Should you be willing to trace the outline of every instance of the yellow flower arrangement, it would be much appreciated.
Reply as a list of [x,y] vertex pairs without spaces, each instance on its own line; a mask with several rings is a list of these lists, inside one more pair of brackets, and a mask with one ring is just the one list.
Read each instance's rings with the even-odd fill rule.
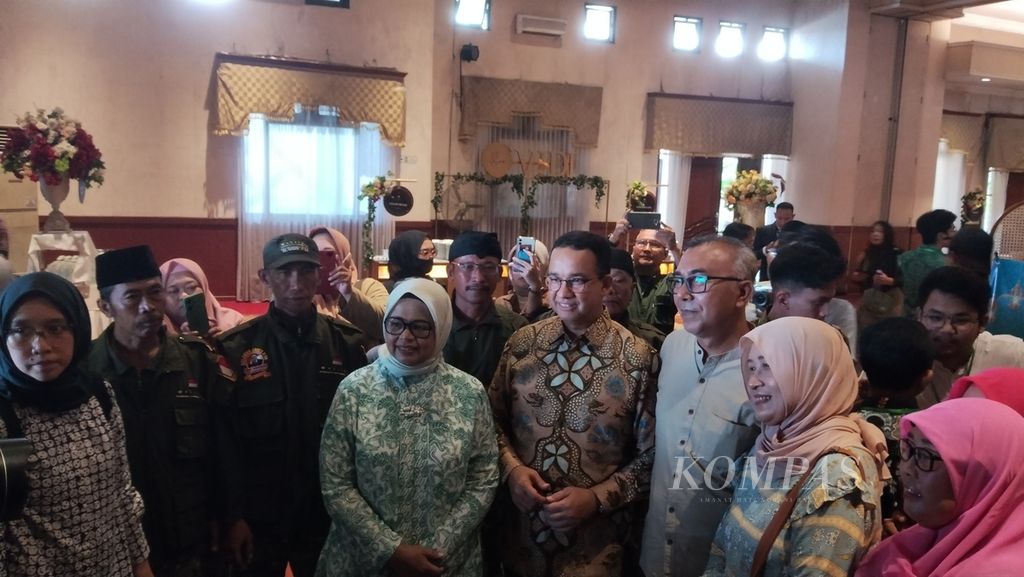
[[736,205],[747,205],[762,202],[769,206],[773,206],[778,194],[779,189],[771,180],[764,178],[757,170],[746,170],[740,172],[735,180],[723,193],[723,197],[729,209],[734,209]]

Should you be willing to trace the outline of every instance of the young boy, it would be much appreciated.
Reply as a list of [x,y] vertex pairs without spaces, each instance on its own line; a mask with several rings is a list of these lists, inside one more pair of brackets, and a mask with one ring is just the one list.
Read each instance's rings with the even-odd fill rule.
[[927,330],[920,323],[903,317],[883,319],[865,328],[861,333],[858,344],[863,374],[861,382],[861,397],[858,403],[858,410],[865,419],[880,428],[886,437],[889,455],[888,464],[893,477],[885,486],[881,500],[884,525],[887,532],[894,532],[906,519],[901,509],[902,491],[897,472],[900,461],[899,439],[900,435],[899,423],[902,416],[919,409],[916,398],[931,380],[935,350]]

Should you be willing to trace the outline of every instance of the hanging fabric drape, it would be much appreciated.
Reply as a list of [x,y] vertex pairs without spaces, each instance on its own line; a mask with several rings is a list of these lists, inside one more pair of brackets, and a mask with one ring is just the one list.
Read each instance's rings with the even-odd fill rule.
[[673,94],[652,93],[647,96],[645,148],[649,150],[666,149],[694,156],[720,156],[728,153],[761,156],[771,154],[786,156],[790,155],[793,103],[736,100]]
[[990,128],[988,159],[988,167],[1000,169],[1013,172],[1024,171],[1024,118],[989,116]]
[[[341,231],[351,242],[353,259],[358,266],[362,261],[362,225],[366,217],[366,201],[357,199],[361,187],[376,177],[398,170],[398,150],[383,142],[379,128],[374,125],[360,125],[353,127],[320,126],[271,122],[257,114],[251,119],[244,145],[245,178],[239,215],[239,264],[237,288],[238,299],[258,301],[270,298],[270,291],[259,279],[258,272],[262,266],[262,250],[265,243],[275,236],[289,232],[306,234],[315,226],[324,225]],[[394,220],[378,205],[372,236],[375,248],[386,247],[394,235]]]
[[940,137],[947,140],[949,148],[965,152],[967,188],[984,187],[986,175],[985,161],[982,157],[984,146],[984,134],[985,116],[980,114],[971,114],[943,111]]
[[662,214],[662,221],[673,228],[680,243],[688,236],[685,231],[687,203],[689,191],[691,157],[686,155],[670,151],[664,151],[661,167],[662,172],[659,176],[659,187],[657,191],[658,209]]
[[537,116],[540,125],[545,128],[558,128],[572,131],[576,145],[586,147],[596,147],[598,142],[603,88],[557,83],[550,83],[466,76],[462,82],[462,112],[459,136],[464,140],[474,138],[478,133],[478,125],[512,126],[514,116]]
[[323,105],[337,108],[339,123],[374,123],[379,125],[386,141],[396,146],[404,146],[406,109],[404,79],[405,73],[383,69],[362,68],[286,58],[246,56],[218,53],[215,62],[215,106],[211,113],[214,135],[241,135],[247,130],[250,114],[261,114],[272,120],[291,121],[296,103],[311,107]]
[[998,169],[989,169],[988,174],[986,193],[986,202],[985,206],[982,226],[984,230],[991,232],[994,224],[1004,212],[1006,208],[1007,189],[1009,178],[1009,171]]
[[966,192],[966,153],[961,150],[953,149],[945,139],[941,139],[939,144],[933,195],[932,209],[945,209],[957,215],[961,213],[962,202],[961,198]]

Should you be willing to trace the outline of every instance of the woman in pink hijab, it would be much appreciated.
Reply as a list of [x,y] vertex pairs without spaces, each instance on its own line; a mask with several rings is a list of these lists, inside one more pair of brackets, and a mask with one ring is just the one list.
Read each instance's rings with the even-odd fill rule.
[[885,540],[869,553],[856,573],[857,577],[999,577],[1021,574],[1024,567],[1024,472],[1024,418],[1010,407],[991,399],[959,398],[944,401],[926,409],[903,417],[901,421],[901,475],[904,486],[904,510],[918,524]]
[[321,271],[321,275],[326,275],[332,289],[326,294],[317,294],[313,299],[321,313],[348,321],[378,342],[383,342],[383,318],[389,294],[383,284],[372,278],[358,278],[358,268],[353,257],[349,240],[339,231],[328,227],[320,226],[312,229],[309,234],[316,244],[321,253],[333,253],[336,269],[329,271]]
[[214,335],[234,327],[244,321],[244,315],[230,308],[222,307],[210,289],[206,275],[195,261],[184,258],[176,258],[163,263],[160,267],[166,300],[165,323],[171,333],[188,332],[192,330],[187,324],[183,303],[184,297],[199,292],[204,293],[205,305],[209,322],[209,335]]
[[[882,432],[852,411],[858,390],[857,376],[849,350],[838,329],[813,318],[786,317],[759,326],[740,339],[740,364],[749,400],[763,429],[745,463],[735,465],[733,503],[717,530],[705,576],[744,575],[778,576],[799,574],[812,567],[824,574],[848,574],[881,534],[880,505],[881,481],[888,473],[884,465],[885,440]],[[778,514],[781,525],[777,532],[770,529]],[[790,504],[788,512],[780,503]]]
[[986,398],[1005,404],[1024,416],[1024,369],[1009,367],[987,369],[977,374],[963,377],[955,381],[946,400],[964,397]]

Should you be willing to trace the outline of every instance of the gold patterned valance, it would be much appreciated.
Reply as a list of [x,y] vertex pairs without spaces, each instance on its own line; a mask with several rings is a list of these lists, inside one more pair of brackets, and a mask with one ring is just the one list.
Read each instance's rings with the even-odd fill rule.
[[565,84],[499,79],[469,76],[463,79],[463,107],[459,138],[470,138],[476,135],[477,124],[502,125],[511,125],[514,116],[538,116],[543,127],[564,128],[573,130],[576,144],[580,146],[591,147],[597,146],[603,93],[602,88]]
[[213,112],[213,130],[215,134],[240,135],[247,129],[250,113],[261,113],[272,119],[291,120],[296,102],[311,107],[325,105],[337,108],[340,121],[351,123],[370,122],[379,124],[386,141],[401,147],[405,140],[405,102],[404,73],[383,69],[360,68],[294,59],[217,54],[215,75],[216,106]]
[[748,154],[758,156],[769,154],[786,156],[790,155],[793,105],[789,103],[750,101],[681,95],[652,93],[647,98],[645,147],[649,150],[666,149],[690,155],[717,156],[729,153]]
[[989,120],[990,124],[990,134],[987,166],[1009,171],[1024,171],[1024,118],[991,116]]

